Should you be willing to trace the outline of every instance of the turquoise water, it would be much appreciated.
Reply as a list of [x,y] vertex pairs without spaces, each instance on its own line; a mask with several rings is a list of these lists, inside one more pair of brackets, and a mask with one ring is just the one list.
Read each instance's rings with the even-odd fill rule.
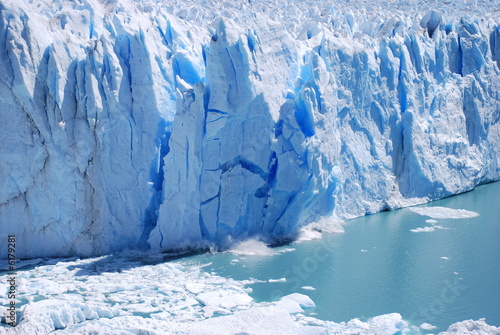
[[[316,302],[315,317],[338,322],[358,318],[362,319],[397,311],[407,320],[416,325],[426,322],[436,326],[435,333],[446,330],[449,325],[462,320],[485,318],[490,325],[500,326],[500,182],[479,187],[470,192],[421,206],[426,207],[439,206],[478,212],[481,216],[464,219],[440,219],[437,224],[447,229],[416,233],[409,230],[421,227],[431,227],[432,223],[426,223],[427,217],[419,215],[407,209],[381,213],[349,221],[343,234],[324,234],[324,238],[276,248],[276,251],[286,251],[272,256],[239,256],[229,253],[195,256],[189,260],[202,263],[213,262],[206,270],[239,280],[251,278],[264,281],[286,277],[286,281],[257,283],[249,286],[253,289],[251,296],[257,301],[271,301],[290,293],[297,292],[309,295]],[[303,286],[310,286],[316,290],[306,290]]]

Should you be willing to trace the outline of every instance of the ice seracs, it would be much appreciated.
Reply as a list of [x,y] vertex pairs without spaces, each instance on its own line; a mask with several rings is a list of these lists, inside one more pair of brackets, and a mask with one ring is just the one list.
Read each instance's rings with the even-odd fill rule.
[[417,2],[394,4],[391,11],[366,1],[359,4],[291,1],[214,2],[100,1],[73,2],[36,0],[29,2],[3,1],[0,22],[0,120],[0,237],[15,233],[19,240],[18,258],[103,254],[126,248],[169,250],[192,248],[225,248],[242,239],[256,237],[268,244],[296,238],[301,227],[328,217],[334,222],[370,213],[412,205],[470,190],[478,184],[500,179],[499,41],[498,13],[488,1],[445,3],[441,9]]

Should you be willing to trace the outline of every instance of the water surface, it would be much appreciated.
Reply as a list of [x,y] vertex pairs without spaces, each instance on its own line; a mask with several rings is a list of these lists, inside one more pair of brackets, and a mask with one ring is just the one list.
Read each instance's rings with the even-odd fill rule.
[[[407,320],[416,325],[426,322],[438,326],[433,332],[446,330],[449,325],[462,320],[485,318],[488,324],[500,326],[500,208],[499,204],[500,182],[479,187],[470,192],[424,205],[419,207],[432,207],[437,206],[474,211],[481,214],[477,217],[461,219],[441,219],[433,223],[425,222],[430,218],[413,212],[408,208],[390,212],[385,212],[349,221],[346,225],[344,234],[324,234],[323,238],[276,248],[281,253],[271,256],[240,256],[229,253],[196,256],[188,261],[213,263],[206,270],[239,280],[253,278],[264,281],[251,285],[253,291],[251,295],[256,301],[270,301],[294,292],[306,294],[312,298],[317,305],[315,312],[317,318],[338,322],[358,318],[367,318],[387,313],[398,312]],[[412,229],[435,226],[443,227],[430,232],[411,232]],[[286,280],[274,281],[281,278]]]

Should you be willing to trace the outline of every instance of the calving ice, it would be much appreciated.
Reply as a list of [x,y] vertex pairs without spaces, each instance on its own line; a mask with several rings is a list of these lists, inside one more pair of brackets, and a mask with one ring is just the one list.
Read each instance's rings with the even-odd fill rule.
[[[240,239],[256,236],[269,243],[293,238],[298,228],[326,217],[340,220],[433,200],[472,189],[478,184],[500,179],[500,26],[491,2],[450,3],[434,9],[413,1],[389,11],[366,2],[360,4],[292,1],[278,2],[259,0],[248,2],[184,1],[41,1],[19,2],[7,0],[0,5],[0,130],[0,239],[17,235],[17,258],[103,254],[126,248],[165,250],[205,247],[223,248]],[[1,258],[7,259],[6,249],[1,251]]]

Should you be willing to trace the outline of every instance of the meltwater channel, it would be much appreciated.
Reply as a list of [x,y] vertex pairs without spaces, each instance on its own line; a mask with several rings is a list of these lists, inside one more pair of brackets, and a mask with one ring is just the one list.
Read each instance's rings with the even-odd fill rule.
[[443,207],[478,212],[480,216],[458,219],[439,219],[434,221],[407,208],[389,212],[385,212],[349,221],[345,227],[345,234],[324,234],[323,238],[276,248],[277,253],[270,256],[235,255],[231,253],[203,254],[185,260],[190,263],[212,263],[205,270],[239,280],[254,278],[260,281],[250,286],[253,290],[251,296],[257,301],[271,301],[288,294],[298,292],[310,296],[316,304],[315,317],[336,322],[346,321],[356,318],[365,319],[383,314],[397,312],[414,325],[429,323],[437,327],[433,333],[446,330],[449,325],[462,320],[486,318],[486,323],[500,327],[500,182],[478,187],[467,193],[426,204],[418,207]]

